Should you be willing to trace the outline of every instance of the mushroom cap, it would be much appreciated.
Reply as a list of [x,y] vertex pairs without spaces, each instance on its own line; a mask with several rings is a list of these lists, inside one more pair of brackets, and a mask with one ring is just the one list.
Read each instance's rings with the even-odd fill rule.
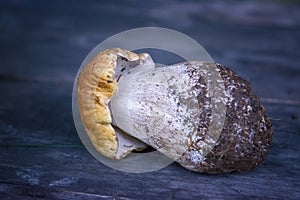
[[154,63],[148,54],[136,54],[132,52],[118,48],[113,48],[101,52],[85,65],[79,75],[77,87],[78,103],[81,119],[87,133],[95,148],[104,156],[114,159],[119,159],[125,156],[133,150],[140,150],[146,148],[145,144],[123,133],[122,130],[116,129],[112,126],[112,119],[108,105],[111,98],[115,93],[118,86],[117,81],[132,68],[144,63]]

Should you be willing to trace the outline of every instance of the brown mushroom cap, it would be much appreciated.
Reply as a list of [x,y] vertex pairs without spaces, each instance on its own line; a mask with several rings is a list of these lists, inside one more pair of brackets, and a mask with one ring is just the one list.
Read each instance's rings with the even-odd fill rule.
[[108,103],[116,91],[117,89],[117,82],[120,77],[128,72],[132,68],[146,62],[151,63],[152,61],[151,57],[147,54],[136,54],[132,52],[118,48],[109,49],[102,52],[95,56],[82,70],[78,78],[78,89],[77,87],[78,102],[81,119],[88,135],[96,149],[102,154],[107,157],[115,159],[119,159],[125,156],[133,150],[135,149],[139,150],[145,148],[145,144],[127,135],[123,134],[121,130],[115,130],[112,125],[112,118],[108,107]]

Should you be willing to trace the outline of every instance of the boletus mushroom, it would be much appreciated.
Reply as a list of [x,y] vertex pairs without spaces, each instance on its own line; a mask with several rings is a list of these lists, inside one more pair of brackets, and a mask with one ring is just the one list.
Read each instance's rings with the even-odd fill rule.
[[[134,150],[138,151],[145,149],[149,145],[172,159],[189,170],[211,174],[237,171],[241,172],[248,171],[260,164],[266,159],[267,149],[272,140],[272,126],[264,108],[258,98],[253,92],[248,82],[238,76],[230,69],[219,64],[197,61],[190,61],[163,67],[156,67],[148,53],[138,54],[123,49],[115,48],[103,51],[94,57],[82,70],[79,76],[77,92],[79,109],[82,122],[89,137],[96,149],[105,156],[112,159],[121,159]],[[213,75],[213,71],[217,72],[218,76]],[[212,128],[219,125],[219,130]]]

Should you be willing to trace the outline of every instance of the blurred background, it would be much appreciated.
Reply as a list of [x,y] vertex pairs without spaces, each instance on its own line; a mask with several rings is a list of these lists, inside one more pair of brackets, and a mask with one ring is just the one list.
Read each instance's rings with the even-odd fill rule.
[[[65,198],[90,198],[99,196],[135,198],[149,197],[156,198],[156,194],[163,192],[162,197],[168,198],[195,197],[213,197],[217,198],[244,197],[272,197],[285,198],[288,192],[291,197],[300,197],[299,186],[300,99],[300,1],[237,1],[158,0],[148,1],[126,0],[111,1],[89,0],[84,1],[58,0],[45,1],[33,0],[0,0],[0,7],[0,155],[0,197],[18,197]],[[97,161],[84,149],[74,127],[71,106],[71,98],[74,79],[82,61],[93,48],[108,37],[129,29],[149,26],[162,27],[176,30],[189,36],[200,43],[210,54],[215,61],[230,67],[246,80],[250,81],[254,90],[263,102],[274,124],[274,139],[268,159],[265,165],[243,176],[236,174],[225,176],[209,177],[186,171],[175,164],[153,174],[126,174],[108,168]],[[170,65],[179,58],[165,52],[153,51],[154,61]],[[167,178],[168,182],[158,182],[154,175],[163,179]],[[207,191],[201,190],[204,184],[208,185]],[[118,183],[120,178],[124,180],[123,184]]]

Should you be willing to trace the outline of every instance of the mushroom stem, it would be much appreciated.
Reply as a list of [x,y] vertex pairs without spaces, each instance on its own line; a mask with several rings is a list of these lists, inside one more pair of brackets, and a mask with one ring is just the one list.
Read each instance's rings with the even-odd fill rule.
[[202,90],[195,91],[194,86],[194,80],[185,72],[186,66],[182,65],[151,69],[153,70],[141,71],[137,69],[133,72],[121,78],[118,83],[118,88],[115,94],[110,101],[110,108],[113,121],[112,123],[130,135],[150,145],[174,160],[177,160],[188,149],[189,141],[197,132],[199,125],[199,120],[194,120],[200,118],[198,101],[197,97]]

